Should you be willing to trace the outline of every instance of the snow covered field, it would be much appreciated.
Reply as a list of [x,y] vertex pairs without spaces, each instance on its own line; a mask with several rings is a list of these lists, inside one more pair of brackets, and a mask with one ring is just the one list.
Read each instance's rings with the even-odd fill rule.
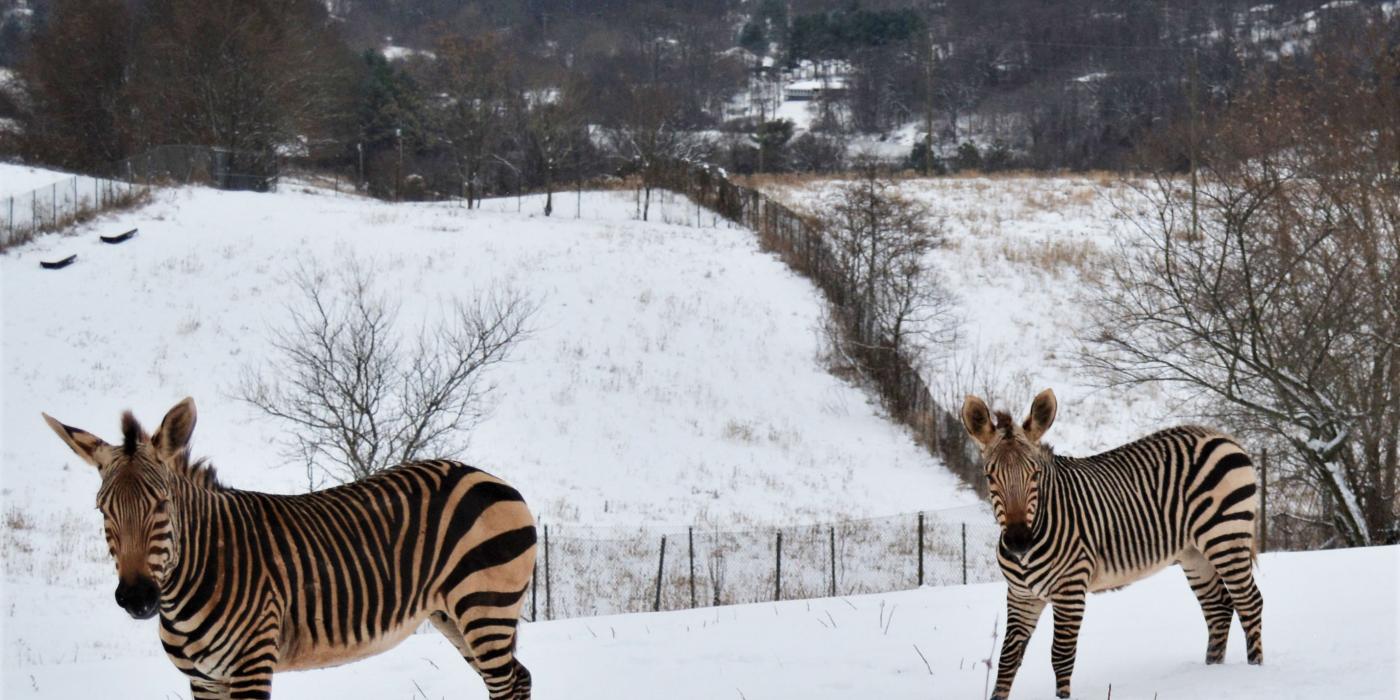
[[0,162],[0,200],[60,181],[70,180],[73,176],[71,173],[13,163]]
[[[927,358],[931,383],[950,405],[959,406],[964,393],[976,393],[1019,418],[1029,409],[1031,397],[1046,386],[1054,389],[1059,400],[1059,416],[1046,438],[1061,454],[1084,455],[1101,452],[1166,426],[1200,420],[1187,397],[1169,394],[1159,387],[1102,390],[1097,379],[1081,370],[1077,358],[1096,286],[1107,277],[1104,264],[1119,252],[1117,238],[1134,234],[1130,218],[1143,214],[1146,201],[1130,187],[1109,178],[1004,176],[902,180],[898,182],[900,192],[926,204],[945,232],[945,245],[931,253],[931,264],[955,295],[962,324],[960,344]],[[764,186],[775,197],[818,214],[837,185],[826,180],[795,186]]]
[[[863,596],[525,624],[521,634],[520,659],[532,670],[538,699],[634,698],[713,699],[984,698],[987,673],[984,661],[998,649],[1005,585],[983,584]],[[1261,556],[1257,577],[1265,600],[1265,666],[1247,666],[1238,622],[1233,629],[1225,665],[1203,665],[1206,633],[1198,605],[1176,567],[1119,592],[1091,596],[1081,634],[1074,678],[1075,698],[1142,699],[1322,700],[1336,698],[1387,700],[1397,694],[1397,575],[1400,547]],[[17,668],[6,664],[4,698],[91,698],[94,693],[137,698],[184,697],[186,682],[161,654],[153,622],[131,622],[115,605],[70,612],[60,594],[42,602],[57,606],[55,635],[73,635],[77,626],[143,642],[124,653],[95,654],[74,648],[71,655]],[[389,653],[350,666],[276,676],[275,691],[283,698],[485,698],[484,688],[447,642],[434,633],[416,635]],[[1011,698],[1053,698],[1055,687],[1048,655],[1053,626],[1047,613],[1031,642]]]
[[[817,356],[819,301],[811,285],[759,250],[752,233],[723,226],[695,227],[693,206],[657,204],[651,224],[632,220],[632,199],[625,193],[585,194],[581,220],[572,220],[574,197],[560,197],[558,218],[544,220],[534,199],[517,215],[514,199],[490,203],[505,212],[471,212],[451,204],[397,205],[285,186],[280,194],[227,193],[193,188],[159,191],[150,206],[101,218],[72,236],[46,236],[0,257],[3,299],[3,442],[0,451],[4,519],[6,670],[71,657],[80,661],[140,642],[81,624],[55,632],[53,602],[84,612],[111,607],[111,571],[93,501],[98,481],[41,423],[39,410],[114,440],[119,414],[127,406],[152,424],[181,396],[194,395],[200,412],[194,451],[212,458],[225,484],[279,493],[305,490],[303,470],[284,461],[274,440],[282,429],[231,398],[241,372],[268,356],[267,331],[292,293],[288,273],[309,257],[333,267],[352,255],[372,263],[411,321],[457,295],[501,281],[526,291],[540,303],[533,334],[493,376],[499,387],[491,417],[474,432],[467,460],[503,475],[523,490],[541,521],[579,536],[698,526],[726,530],[971,506],[977,499],[872,406],[866,394],[825,372]],[[96,235],[140,227],[137,237],[117,247],[99,243]],[[61,271],[40,270],[37,261],[74,254],[79,262]],[[971,514],[991,519],[978,505]]]
[[[227,193],[191,188],[159,191],[149,206],[101,218],[72,236],[47,236],[1,256],[0,550],[4,566],[0,605],[4,698],[186,697],[187,685],[161,653],[153,624],[132,622],[110,599],[114,581],[92,500],[98,480],[41,424],[39,410],[112,439],[124,407],[153,424],[180,396],[194,395],[201,410],[195,452],[213,458],[226,484],[287,493],[305,488],[302,472],[279,457],[277,430],[230,397],[240,372],[268,355],[266,331],[292,293],[287,275],[301,259],[371,261],[410,319],[425,317],[443,300],[501,280],[531,293],[540,304],[534,334],[494,376],[500,386],[491,418],[476,430],[468,458],[520,485],[543,522],[590,533],[681,528],[694,522],[736,528],[958,508],[990,521],[984,507],[897,427],[884,420],[865,394],[822,370],[815,289],[758,248],[754,237],[677,198],[661,197],[648,224],[634,220],[631,193],[587,193],[576,220],[574,194],[558,195],[553,219],[542,218],[540,198],[494,200],[475,213],[447,204],[387,204],[286,184],[278,194]],[[534,671],[538,698],[638,697],[715,698],[983,698],[987,658],[1001,629],[1004,585],[980,584],[885,594],[526,624],[520,657]],[[965,307],[969,345],[949,360],[941,388],[952,394],[968,384],[1019,413],[1044,385],[1056,388],[1062,409],[1049,438],[1065,453],[1097,451],[1186,416],[1173,397],[1096,390],[1071,362],[1073,327],[1085,317],[1082,302],[1132,193],[1083,179],[997,178],[905,183],[946,220],[950,245],[934,254]],[[1398,548],[1262,556],[1258,576],[1266,600],[1264,668],[1246,666],[1237,627],[1225,666],[1204,667],[1205,629],[1195,602],[1178,569],[1089,603],[1075,679],[1077,697],[1152,698],[1395,698]],[[279,697],[486,697],[481,684],[445,641],[428,632],[373,660],[336,669],[278,676]],[[1053,697],[1048,616],[1033,642],[1012,697]],[[95,235],[137,226],[141,234],[121,246],[103,246]],[[73,253],[80,261],[64,271],[40,271],[36,261]],[[816,187],[788,194],[810,202]]]

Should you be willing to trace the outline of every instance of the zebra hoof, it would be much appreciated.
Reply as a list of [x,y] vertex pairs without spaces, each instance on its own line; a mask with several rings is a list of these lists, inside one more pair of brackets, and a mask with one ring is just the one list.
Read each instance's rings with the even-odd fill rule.
[[1251,665],[1259,666],[1263,664],[1263,659],[1261,655],[1260,657],[1254,658],[1249,659],[1248,663]]
[[1057,698],[1065,699],[1070,697],[1070,692],[1068,689],[1065,689],[1057,691]]
[[1205,665],[1217,665],[1222,664],[1224,660],[1222,656],[1208,656],[1205,660]]

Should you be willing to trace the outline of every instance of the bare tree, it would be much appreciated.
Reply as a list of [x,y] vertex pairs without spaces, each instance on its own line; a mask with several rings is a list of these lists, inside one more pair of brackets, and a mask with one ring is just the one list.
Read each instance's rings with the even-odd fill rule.
[[488,368],[506,360],[513,348],[529,334],[528,323],[537,307],[529,298],[508,289],[495,288],[464,301],[455,301],[445,319],[425,323],[415,337],[405,337],[399,330],[399,312],[376,287],[374,272],[365,265],[354,261],[336,276],[303,266],[293,276],[300,297],[288,305],[288,323],[272,331],[273,358],[265,365],[245,370],[237,396],[289,427],[288,452],[306,465],[309,485],[314,488],[326,477],[342,482],[358,479],[390,466],[419,457],[456,455],[465,449],[467,433],[484,417],[493,385],[486,377]]
[[1212,410],[1234,428],[1254,431],[1288,447],[1280,461],[1301,491],[1283,505],[1292,519],[1323,528],[1351,546],[1398,539],[1396,489],[1400,463],[1400,130],[1399,57],[1380,40],[1351,54],[1323,57],[1315,66],[1291,67],[1282,78],[1259,84],[1220,119],[1203,151],[1198,195],[1178,179],[1162,175],[1149,190],[1157,214],[1130,243],[1134,249],[1116,272],[1084,360],[1113,383],[1174,382],[1209,398]]
[[862,343],[873,349],[880,349],[911,358],[922,358],[930,345],[946,345],[955,339],[957,326],[951,297],[928,264],[928,255],[943,239],[941,227],[926,206],[901,194],[893,182],[883,175],[874,161],[864,160],[858,166],[858,178],[837,188],[827,201],[828,231],[838,253],[841,269],[847,280],[846,287],[860,295],[861,318],[852,319]]
[[628,169],[640,175],[639,208],[638,214],[643,221],[648,220],[652,190],[663,180],[665,169],[675,163],[699,160],[708,153],[708,144],[692,133],[681,128],[677,97],[669,87],[641,85],[628,87],[626,97],[627,104],[622,123],[607,131],[612,151],[626,162]]

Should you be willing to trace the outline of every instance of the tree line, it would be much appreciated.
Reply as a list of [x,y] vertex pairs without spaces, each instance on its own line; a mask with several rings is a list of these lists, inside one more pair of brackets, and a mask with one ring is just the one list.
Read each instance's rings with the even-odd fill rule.
[[[1335,27],[1382,25],[1394,36],[1397,22],[1371,1],[1346,5],[1286,0],[1265,6],[1237,0],[1028,1],[662,0],[531,0],[520,3],[448,2],[441,0],[35,0],[27,13],[7,12],[0,21],[0,64],[12,66],[19,80],[0,91],[0,116],[15,120],[0,146],[29,160],[89,171],[162,143],[190,143],[287,155],[346,173],[382,197],[479,196],[645,172],[657,155],[706,159],[734,172],[833,171],[849,166],[855,137],[884,137],[913,123],[917,140],[895,164],[929,173],[972,168],[1123,168],[1138,165],[1151,138],[1211,107],[1229,104],[1251,73],[1294,52],[1325,50]],[[783,71],[803,67],[836,82],[812,98],[809,130],[775,117]],[[1310,10],[1310,30],[1300,35],[1296,20]],[[392,59],[380,50],[402,47]]]

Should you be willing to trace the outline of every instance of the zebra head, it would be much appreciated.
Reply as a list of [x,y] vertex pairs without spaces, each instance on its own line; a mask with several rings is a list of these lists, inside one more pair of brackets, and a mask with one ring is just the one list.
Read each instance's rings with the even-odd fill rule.
[[1048,388],[1036,396],[1026,419],[1018,425],[1004,412],[991,413],[983,399],[970,395],[966,396],[961,416],[965,429],[981,448],[985,476],[995,515],[1002,530],[1002,544],[1012,553],[1020,555],[1029,548],[1039,500],[1039,483],[1046,464],[1053,458],[1050,449],[1041,443],[1041,438],[1053,422],[1058,407],[1053,391]]
[[171,461],[184,454],[195,423],[196,415],[193,400],[186,398],[169,411],[153,436],[147,434],[129,411],[122,416],[123,441],[120,446],[110,445],[88,432],[65,425],[44,413],[45,421],[80,458],[97,468],[102,481],[97,494],[97,507],[103,513],[105,537],[120,580],[115,593],[116,602],[135,619],[149,619],[159,607],[161,587],[178,558],[170,497]]

